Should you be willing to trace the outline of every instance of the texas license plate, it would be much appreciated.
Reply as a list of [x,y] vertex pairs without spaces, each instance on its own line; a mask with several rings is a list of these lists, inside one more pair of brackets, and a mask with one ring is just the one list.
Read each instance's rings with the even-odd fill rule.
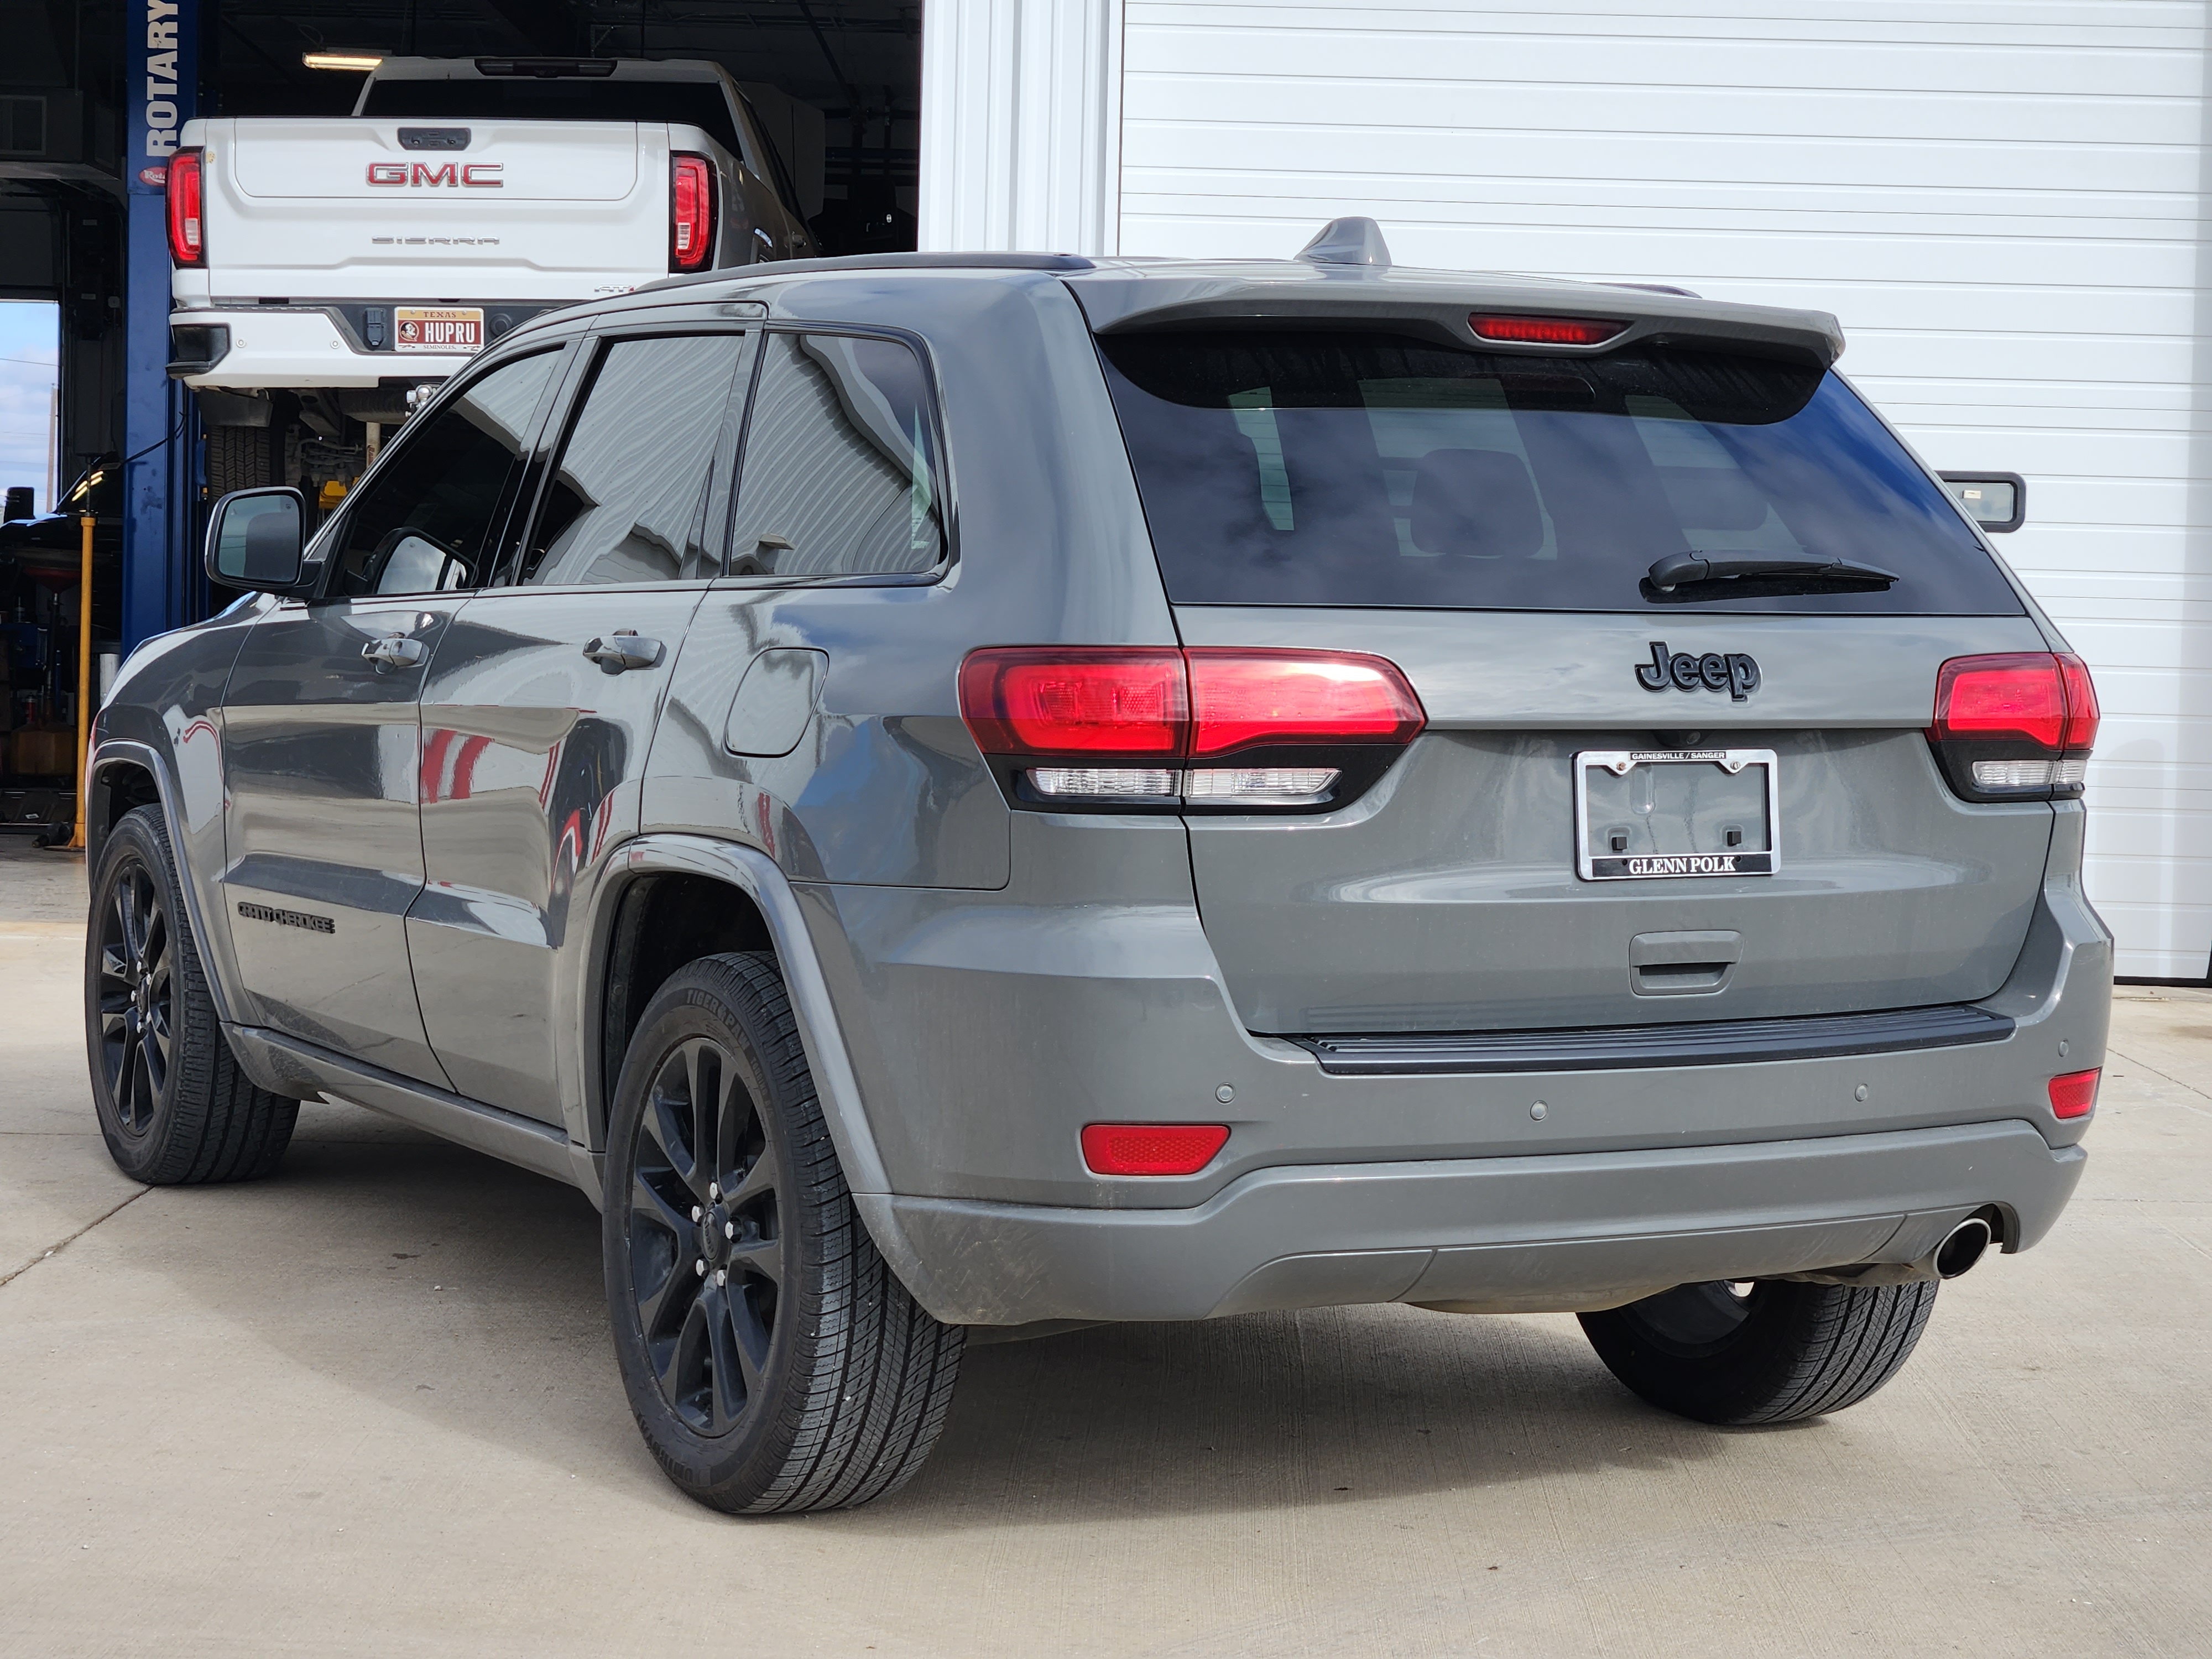
[[1775,874],[1779,862],[1776,753],[1764,749],[1583,751],[1574,756],[1578,873],[1583,880],[1602,880],[1762,876]]
[[480,308],[400,307],[394,312],[394,349],[400,352],[474,353],[483,344],[483,313]]

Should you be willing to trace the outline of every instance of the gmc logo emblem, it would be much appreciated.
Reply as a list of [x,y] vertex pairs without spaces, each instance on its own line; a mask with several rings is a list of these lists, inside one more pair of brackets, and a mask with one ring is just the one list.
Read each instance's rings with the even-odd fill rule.
[[503,188],[503,164],[481,162],[461,164],[449,161],[440,164],[417,161],[410,164],[396,161],[370,163],[367,169],[367,183],[377,186],[404,186]]

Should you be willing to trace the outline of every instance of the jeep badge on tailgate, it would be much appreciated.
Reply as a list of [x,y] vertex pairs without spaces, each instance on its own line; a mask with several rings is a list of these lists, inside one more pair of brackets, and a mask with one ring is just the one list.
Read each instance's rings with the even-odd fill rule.
[[1754,658],[1747,653],[1670,653],[1664,641],[1650,641],[1651,662],[1636,666],[1638,682],[1647,690],[1659,692],[1671,686],[1684,692],[1704,689],[1717,692],[1726,690],[1735,701],[1743,701],[1760,684],[1760,672]]

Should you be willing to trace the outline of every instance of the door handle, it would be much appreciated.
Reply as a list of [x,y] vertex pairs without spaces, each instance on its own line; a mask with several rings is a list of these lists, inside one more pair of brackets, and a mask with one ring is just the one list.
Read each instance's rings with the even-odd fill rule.
[[380,670],[418,664],[427,656],[427,647],[422,641],[402,635],[393,635],[370,641],[363,645],[362,653],[364,659],[374,664]]
[[583,647],[582,655],[599,665],[604,672],[615,675],[632,669],[649,668],[658,665],[665,652],[660,641],[639,636],[634,630],[617,630],[605,638],[594,638]]

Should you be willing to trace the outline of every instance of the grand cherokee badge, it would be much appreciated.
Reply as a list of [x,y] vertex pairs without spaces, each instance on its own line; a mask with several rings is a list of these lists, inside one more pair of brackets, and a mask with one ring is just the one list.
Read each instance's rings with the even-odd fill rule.
[[1651,661],[1636,667],[1638,682],[1647,690],[1659,692],[1671,686],[1684,692],[1703,689],[1717,692],[1727,690],[1734,701],[1742,701],[1760,684],[1760,672],[1755,659],[1747,653],[1670,653],[1664,641],[1650,641]]

